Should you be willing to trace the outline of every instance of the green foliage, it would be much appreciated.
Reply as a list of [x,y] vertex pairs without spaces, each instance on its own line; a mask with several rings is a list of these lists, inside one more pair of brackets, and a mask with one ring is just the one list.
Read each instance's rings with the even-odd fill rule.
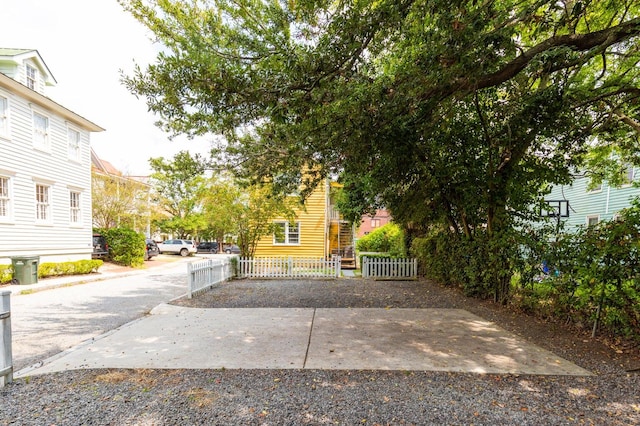
[[220,177],[213,177],[208,180],[203,200],[203,210],[202,215],[205,219],[207,224],[202,233],[223,242],[224,237],[230,235],[237,237],[237,243],[240,248],[242,256],[252,256],[259,239],[274,232],[273,218],[281,218],[293,219],[293,205],[298,201],[297,197],[290,197],[273,195],[272,186],[267,184],[259,185],[247,185],[229,178],[227,175]]
[[[98,272],[98,269],[103,265],[103,261],[99,259],[94,259],[90,260],[81,260],[73,262],[68,262],[56,263],[46,262],[38,264],[38,278],[43,278],[55,276],[88,274]],[[8,283],[12,280],[13,274],[13,269],[12,265],[0,265],[0,284]]]
[[90,260],[81,260],[73,262],[52,263],[48,262],[42,263],[38,265],[38,278],[42,278],[56,276],[88,274],[98,272],[98,269],[103,265],[103,261],[99,259],[94,259]]
[[380,252],[387,253],[392,257],[400,257],[404,255],[404,241],[403,232],[397,224],[390,223],[374,230],[357,241],[356,248],[358,251],[371,252]]
[[[539,253],[521,227],[522,221],[534,218],[531,206],[539,204],[546,183],[567,183],[571,169],[582,166],[589,150],[613,143],[622,157],[638,154],[638,82],[640,78],[640,3],[624,0],[570,2],[521,0],[472,1],[418,0],[255,2],[224,0],[212,2],[122,0],[123,6],[153,32],[163,47],[155,63],[123,79],[131,92],[146,98],[149,109],[159,115],[161,127],[175,134],[199,135],[214,133],[226,136],[216,151],[216,162],[255,182],[271,182],[277,191],[308,190],[329,175],[339,175],[347,193],[339,203],[350,220],[378,204],[386,205],[397,223],[416,237],[415,251],[435,269],[429,273],[464,286],[467,293],[507,302],[515,276],[528,282],[535,275],[524,254],[534,260]],[[314,172],[306,176],[299,175],[304,166]]]
[[100,173],[92,172],[92,215],[93,223],[99,227],[106,229],[118,226],[146,225],[150,215],[149,190],[147,185],[126,176],[105,175]]
[[[527,282],[523,279],[517,281],[518,286],[514,302],[524,309],[545,316],[559,318],[578,324],[593,323],[593,332],[600,328],[611,334],[640,339],[640,248],[640,207],[636,204],[631,208],[621,211],[619,219],[584,228],[573,234],[563,233],[552,243],[547,245],[542,257],[532,258],[529,267],[538,269],[537,278]],[[548,274],[542,274],[540,258],[549,266]]]
[[448,285],[460,287],[467,295],[483,298],[491,298],[498,302],[506,303],[511,299],[512,281],[517,272],[521,276],[526,275],[527,268],[523,266],[525,258],[534,259],[535,245],[538,241],[534,231],[522,227],[518,232],[512,231],[491,235],[486,232],[476,232],[473,238],[458,235],[448,230],[434,230],[426,236],[414,239],[410,252],[419,260],[427,277]]
[[144,263],[145,239],[144,235],[130,229],[124,228],[113,228],[106,231],[104,235],[109,246],[109,258],[115,263],[133,267],[140,266]]
[[7,265],[0,265],[0,283],[6,283],[11,281],[13,274],[13,268],[11,264]]
[[150,159],[150,165],[154,172],[151,176],[151,183],[153,190],[155,203],[167,214],[154,222],[159,227],[162,231],[175,234],[179,238],[195,237],[206,225],[206,219],[201,215],[203,197],[206,183],[204,176],[206,163],[199,154],[193,156],[187,151],[181,151],[175,155],[173,159],[169,161],[161,157]]
[[273,234],[279,230],[273,221],[276,217],[291,220],[295,218],[293,208],[299,201],[298,197],[275,196],[270,185],[254,186],[245,187],[225,214],[229,217],[233,224],[234,233],[237,237],[242,256],[252,257],[258,242],[262,237]]

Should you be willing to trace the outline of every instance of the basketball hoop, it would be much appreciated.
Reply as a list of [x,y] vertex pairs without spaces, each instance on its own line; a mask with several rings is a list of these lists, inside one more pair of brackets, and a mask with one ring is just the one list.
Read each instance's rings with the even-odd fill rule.
[[558,218],[565,217],[569,217],[569,200],[544,200],[540,207],[540,217],[545,217]]

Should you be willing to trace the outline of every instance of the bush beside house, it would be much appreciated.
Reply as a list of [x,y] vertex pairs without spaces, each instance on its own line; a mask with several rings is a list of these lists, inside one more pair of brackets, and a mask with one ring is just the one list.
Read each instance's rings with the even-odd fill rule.
[[[613,336],[640,340],[640,205],[636,203],[633,207],[620,211],[617,219],[579,228],[576,232],[555,233],[555,229],[532,228],[509,234],[491,244],[480,230],[470,238],[452,238],[450,233],[433,231],[429,236],[414,239],[411,251],[424,267],[426,277],[447,285],[460,287],[467,295],[485,298],[492,298],[492,279],[496,276],[504,277],[510,287],[507,293],[511,296],[502,303],[543,318],[571,323],[578,327]],[[509,268],[501,271],[487,271],[490,256],[501,256],[508,260]]]
[[386,253],[388,257],[403,257],[405,254],[403,237],[403,233],[398,224],[390,223],[371,232],[357,241],[356,246],[357,251],[362,252],[369,252]]
[[128,228],[113,228],[106,230],[93,230],[104,235],[109,247],[109,259],[114,263],[126,266],[136,267],[144,264],[144,256],[146,244],[144,235]]
[[[43,278],[68,275],[81,275],[94,273],[98,272],[99,268],[103,265],[103,261],[98,259],[93,259],[91,260],[81,260],[73,262],[50,263],[52,262],[43,263],[38,265],[38,278]],[[0,284],[5,284],[11,282],[13,275],[13,269],[12,265],[0,265]]]

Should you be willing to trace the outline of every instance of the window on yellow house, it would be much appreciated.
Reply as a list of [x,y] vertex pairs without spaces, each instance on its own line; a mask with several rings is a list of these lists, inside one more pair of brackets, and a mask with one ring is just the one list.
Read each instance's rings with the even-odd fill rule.
[[283,222],[275,222],[275,225],[279,227],[278,231],[274,235],[274,245],[292,245],[299,244],[300,240],[300,223],[298,222],[293,223]]

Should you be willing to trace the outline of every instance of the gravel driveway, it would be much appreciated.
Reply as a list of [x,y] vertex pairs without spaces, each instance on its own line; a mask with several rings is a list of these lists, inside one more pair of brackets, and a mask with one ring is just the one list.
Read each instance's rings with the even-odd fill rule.
[[184,306],[211,307],[355,307],[460,308],[478,315],[595,373],[592,377],[471,374],[417,371],[283,370],[79,370],[21,379],[0,390],[0,424],[39,425],[198,425],[205,424],[296,425],[300,424],[391,425],[462,425],[530,425],[551,424],[640,425],[640,381],[638,352],[610,346],[557,324],[541,322],[487,302],[466,298],[454,289],[443,288],[426,281],[412,282],[380,282],[356,280],[336,280],[319,287],[315,281],[258,281],[240,280],[222,286],[194,299],[172,302]]

